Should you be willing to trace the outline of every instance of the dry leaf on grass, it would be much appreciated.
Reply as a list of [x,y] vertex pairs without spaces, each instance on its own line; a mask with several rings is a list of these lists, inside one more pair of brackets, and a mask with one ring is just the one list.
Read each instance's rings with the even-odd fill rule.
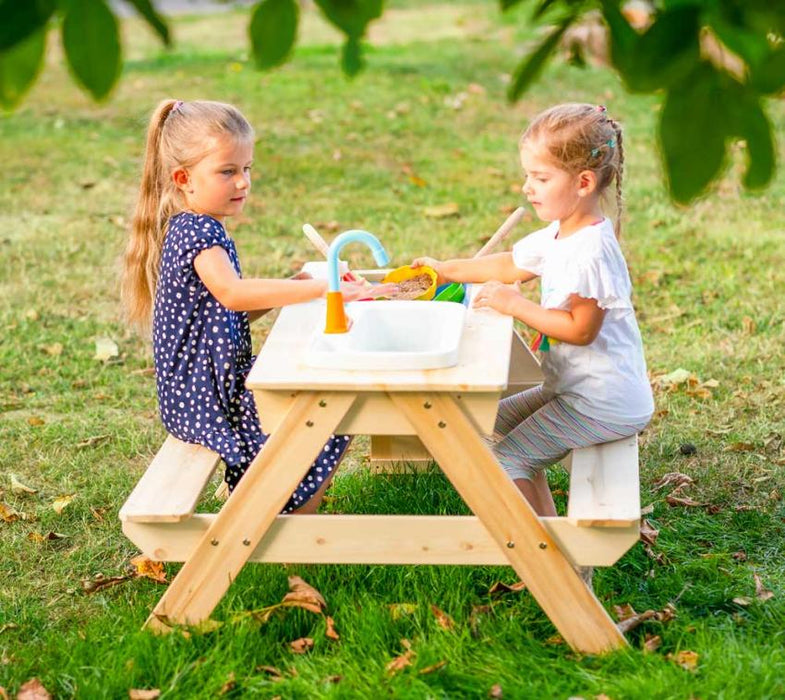
[[434,672],[439,670],[447,665],[448,661],[446,660],[442,660],[430,666],[424,668],[418,671],[418,675],[426,675]]
[[334,619],[330,616],[325,616],[326,624],[325,636],[330,639],[339,640],[340,638],[334,627]]
[[413,603],[394,603],[387,606],[390,609],[392,620],[397,620],[415,613],[417,609],[417,604]]
[[774,592],[767,590],[763,585],[760,577],[756,572],[753,576],[755,582],[756,596],[759,600],[764,601],[768,600],[774,596]]
[[666,659],[673,661],[686,670],[693,672],[697,669],[697,667],[699,656],[695,651],[684,650],[673,654],[666,655]]
[[655,651],[661,647],[662,641],[660,635],[653,635],[647,634],[645,638],[642,646],[644,653],[651,653]]
[[500,684],[495,684],[489,689],[488,696],[489,698],[493,698],[497,699],[499,698],[503,698],[503,692],[502,688]]
[[33,531],[31,531],[27,536],[29,540],[40,544],[46,542],[51,541],[55,541],[69,537],[67,535],[50,531],[45,535],[43,535]]
[[92,436],[76,444],[75,448],[80,449],[88,447],[93,447],[98,445],[109,440],[111,436],[107,434],[104,435]]
[[44,686],[39,679],[33,677],[20,687],[15,700],[50,700],[52,697],[48,690]]
[[430,608],[436,619],[439,626],[446,630],[454,630],[455,624],[451,617],[435,605],[431,604]]
[[28,486],[23,483],[13,474],[10,475],[11,491],[14,493],[20,495],[33,494],[37,492],[37,489],[32,488]]
[[92,594],[104,589],[116,586],[132,579],[132,575],[108,577],[103,576],[103,574],[98,574],[92,579],[83,579],[81,583],[83,592],[88,595]]
[[139,555],[134,557],[130,560],[130,564],[133,569],[135,578],[147,578],[162,584],[167,584],[166,574],[163,563],[149,559],[143,555]]
[[161,693],[160,689],[129,689],[129,700],[155,700],[160,697]]
[[687,485],[691,485],[695,482],[689,475],[678,472],[671,472],[665,474],[659,479],[652,484],[655,489],[660,489],[666,486],[673,486],[677,488],[683,487]]
[[655,544],[659,534],[659,530],[655,529],[648,520],[644,518],[641,522],[640,527],[640,539],[645,545],[652,546]]
[[424,210],[424,215],[429,218],[444,218],[458,216],[460,215],[460,210],[458,204],[454,202],[426,207]]
[[271,666],[264,665],[256,666],[256,671],[266,673],[272,681],[276,682],[284,680],[284,675],[278,668]]
[[8,506],[0,502],[0,520],[7,523],[11,523],[17,520],[25,520],[29,518],[25,513],[17,511],[9,506]]
[[393,675],[408,666],[412,664],[412,659],[415,655],[414,650],[408,649],[405,653],[393,659],[386,665],[385,669],[388,674]]
[[290,642],[290,647],[294,653],[300,654],[304,654],[312,649],[314,645],[313,639],[308,637],[304,637]]
[[218,694],[220,695],[224,695],[234,690],[236,686],[236,680],[234,672],[230,672],[227,677],[227,679],[220,690]]
[[119,350],[117,345],[111,338],[105,337],[100,337],[95,340],[95,352],[94,359],[96,360],[105,362],[119,355]]
[[695,501],[695,500],[688,497],[679,497],[668,495],[665,499],[666,503],[672,506],[691,507],[704,507],[708,505],[707,503]]
[[52,503],[52,508],[58,515],[62,514],[63,510],[72,502],[76,495],[75,493],[57,497]]
[[307,583],[300,576],[290,576],[288,579],[290,590],[284,597],[281,604],[286,607],[297,607],[305,609],[320,615],[326,607],[326,602],[321,593]]
[[520,592],[526,589],[525,584],[521,581],[511,584],[507,584],[497,580],[488,591],[491,596],[514,592]]

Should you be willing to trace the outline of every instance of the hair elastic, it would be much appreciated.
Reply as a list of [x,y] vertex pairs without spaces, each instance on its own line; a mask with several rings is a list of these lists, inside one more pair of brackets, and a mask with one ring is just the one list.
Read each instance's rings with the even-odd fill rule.
[[178,111],[181,107],[184,104],[182,100],[176,100],[172,108],[170,113],[172,113]]
[[[605,144],[608,148],[613,149],[616,145],[616,139],[612,138],[605,142]],[[599,155],[601,147],[597,148],[593,148],[590,152],[591,157],[595,157]]]

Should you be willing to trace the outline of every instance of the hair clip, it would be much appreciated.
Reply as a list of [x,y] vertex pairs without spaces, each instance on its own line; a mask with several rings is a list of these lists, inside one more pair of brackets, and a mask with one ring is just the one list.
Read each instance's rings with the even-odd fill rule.
[[603,105],[596,105],[595,109],[599,112],[604,113],[602,112],[606,112],[606,107]]
[[599,148],[592,148],[590,152],[591,157],[597,157],[599,154]]
[[176,100],[171,110],[172,113],[178,111],[184,103],[180,100]]
[[610,138],[606,143],[609,148],[614,148],[616,145],[616,141],[614,138]]

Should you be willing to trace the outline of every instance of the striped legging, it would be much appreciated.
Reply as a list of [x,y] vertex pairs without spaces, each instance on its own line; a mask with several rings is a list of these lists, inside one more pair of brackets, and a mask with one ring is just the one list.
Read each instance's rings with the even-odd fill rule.
[[622,424],[596,420],[576,410],[561,397],[546,393],[540,385],[501,400],[492,439],[494,453],[508,475],[513,479],[532,479],[537,473],[561,460],[573,449],[612,441],[636,434],[645,428],[649,421],[627,424]]

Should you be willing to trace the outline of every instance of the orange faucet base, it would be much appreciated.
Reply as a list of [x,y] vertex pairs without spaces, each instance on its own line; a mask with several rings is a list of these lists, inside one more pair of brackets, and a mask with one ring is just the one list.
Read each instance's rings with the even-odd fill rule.
[[340,291],[328,291],[326,298],[327,303],[325,333],[330,334],[344,333],[348,332],[348,321],[345,312],[343,296]]

